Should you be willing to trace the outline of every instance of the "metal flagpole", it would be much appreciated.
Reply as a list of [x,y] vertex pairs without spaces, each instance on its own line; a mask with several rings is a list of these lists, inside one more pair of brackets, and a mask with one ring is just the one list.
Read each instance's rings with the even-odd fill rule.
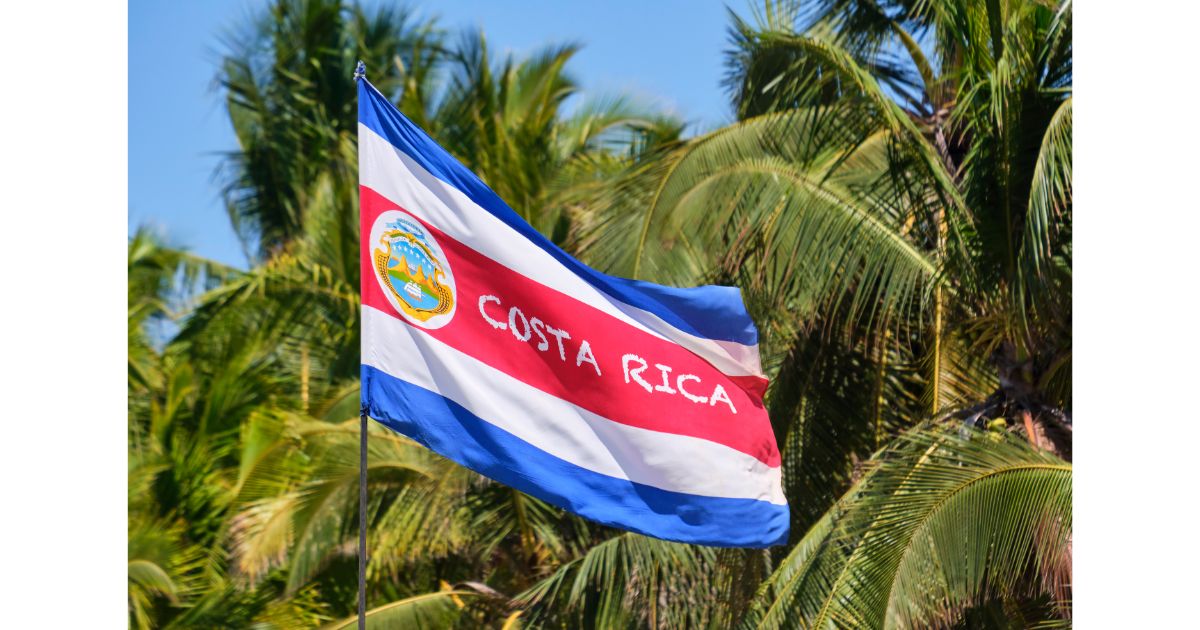
[[366,626],[365,614],[366,608],[366,578],[367,554],[366,540],[367,530],[367,440],[368,422],[365,409],[360,415],[360,439],[359,512],[358,575],[358,630],[365,630]]
[[[359,508],[358,574],[358,594],[357,611],[358,619],[357,624],[359,630],[366,630],[366,583],[367,547],[366,543],[367,531],[367,444],[368,420],[365,405],[360,411]],[[354,76],[355,82],[365,78],[366,71],[365,64],[360,60],[356,65]]]

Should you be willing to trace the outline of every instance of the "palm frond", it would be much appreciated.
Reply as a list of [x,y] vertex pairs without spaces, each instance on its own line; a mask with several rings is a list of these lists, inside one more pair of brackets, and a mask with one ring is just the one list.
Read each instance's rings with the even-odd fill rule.
[[624,532],[598,544],[579,558],[568,563],[515,599],[528,608],[531,620],[558,617],[562,624],[601,628],[627,627],[634,624],[653,628],[702,627],[711,614],[707,607],[712,600],[711,585],[705,577],[715,564],[715,549],[669,542]]
[[1072,99],[1068,98],[1062,102],[1047,126],[1034,168],[1031,190],[1023,233],[1022,258],[1031,265],[1030,272],[1039,273],[1054,254],[1058,241],[1056,231],[1069,224],[1066,218],[1072,207]]
[[762,588],[746,627],[768,628],[789,627],[798,621],[806,627],[844,626],[865,627],[951,627],[965,610],[995,598],[1016,598],[1046,594],[1061,602],[1070,584],[1071,497],[1071,466],[1051,455],[1031,449],[1023,440],[1003,433],[969,431],[964,438],[952,430],[917,430],[904,436],[876,457],[863,479],[804,537]]
[[[460,614],[463,606],[462,599],[479,596],[473,591],[444,590],[406,598],[368,610],[365,615],[367,627],[378,630],[406,630],[411,629],[430,630],[453,627],[455,621]],[[357,616],[323,626],[327,630],[342,630],[356,627],[358,618]]]
[[128,547],[128,601],[131,626],[142,629],[155,627],[153,610],[159,599],[165,599],[171,606],[182,607],[201,585],[199,571],[204,559],[203,549],[187,542],[182,526],[163,520],[150,520],[139,514],[130,520]]
[[902,235],[902,208],[885,194],[886,144],[881,136],[871,134],[871,126],[842,109],[814,108],[755,117],[688,143],[655,168],[636,174],[637,178],[658,181],[654,188],[633,182],[598,200],[580,228],[577,248],[586,259],[606,269],[636,277],[648,274],[670,284],[688,285],[712,278],[712,268],[727,269],[762,311],[808,318],[834,310],[843,299],[850,305],[848,321],[868,320],[918,304],[936,277],[937,267],[927,254]]
[[[354,537],[357,520],[358,476],[358,420],[336,425],[323,422],[308,422],[294,428],[294,438],[282,433],[277,442],[255,457],[240,487],[243,506],[230,527],[237,570],[253,578],[286,561],[288,568],[288,590],[293,592],[305,585],[332,557],[343,552],[344,543]],[[409,486],[415,478],[436,481],[444,475],[445,464],[418,444],[379,428],[368,444],[368,473],[375,501],[371,512],[377,515],[393,502],[397,492]],[[311,464],[300,465],[296,458],[301,455]],[[388,531],[381,531],[377,536],[388,537]]]

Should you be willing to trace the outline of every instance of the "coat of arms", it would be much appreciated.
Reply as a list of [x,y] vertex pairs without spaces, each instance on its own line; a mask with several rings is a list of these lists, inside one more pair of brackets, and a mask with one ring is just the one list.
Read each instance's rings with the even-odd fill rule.
[[372,236],[374,241],[381,247],[374,248],[372,260],[379,280],[393,304],[412,322],[427,328],[435,328],[444,325],[453,314],[455,303],[454,281],[444,254],[434,239],[415,219],[399,210],[392,210],[382,214],[376,221]]

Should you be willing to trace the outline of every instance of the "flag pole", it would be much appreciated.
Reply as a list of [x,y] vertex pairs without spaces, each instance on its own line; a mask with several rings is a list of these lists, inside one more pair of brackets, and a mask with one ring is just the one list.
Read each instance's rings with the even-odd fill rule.
[[359,630],[365,630],[366,626],[365,614],[366,606],[366,576],[367,554],[366,542],[367,528],[367,439],[368,423],[365,407],[360,415],[359,506],[358,576],[358,599],[357,606]]
[[[359,630],[366,630],[366,583],[367,547],[366,543],[367,531],[367,504],[368,500],[367,487],[367,444],[368,422],[365,404],[360,411],[359,505],[359,522],[358,565],[357,576],[358,582],[357,625]],[[357,86],[357,81],[365,79],[366,73],[365,63],[360,60],[356,65],[353,77]]]

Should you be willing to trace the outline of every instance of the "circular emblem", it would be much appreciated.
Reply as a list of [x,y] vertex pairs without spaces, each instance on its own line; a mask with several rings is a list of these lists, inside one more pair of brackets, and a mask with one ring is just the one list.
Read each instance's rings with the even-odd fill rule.
[[376,245],[371,255],[377,279],[391,304],[411,323],[427,329],[439,328],[449,323],[455,312],[455,284],[453,274],[439,245],[412,215],[397,209],[383,212],[374,222],[369,242]]

